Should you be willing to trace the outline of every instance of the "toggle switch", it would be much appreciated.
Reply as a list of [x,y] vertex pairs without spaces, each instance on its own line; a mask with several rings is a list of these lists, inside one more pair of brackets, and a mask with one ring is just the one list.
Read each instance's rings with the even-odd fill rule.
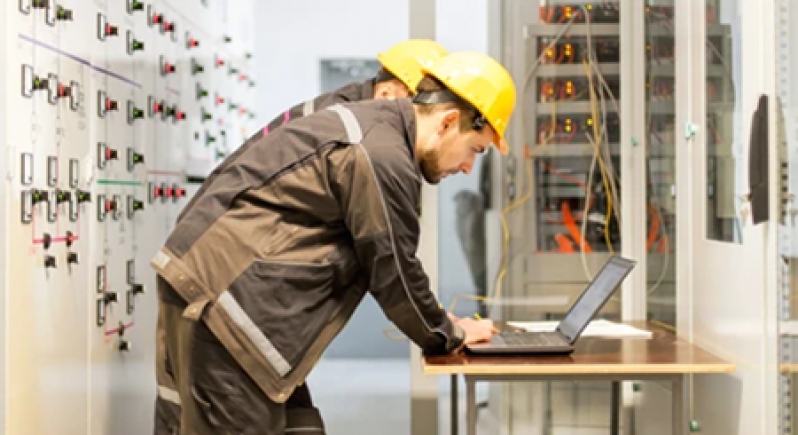
[[[207,146],[214,142],[216,142],[217,138],[213,136],[211,136],[209,132],[205,130],[205,145]],[[195,139],[198,140],[199,138],[199,133],[195,133]]]
[[217,68],[218,68],[224,65],[225,63],[226,62],[217,55],[215,55],[215,64]]
[[108,147],[106,143],[100,142],[98,145],[98,168],[103,169],[107,166],[107,162],[111,160],[118,160],[118,154],[117,150]]
[[161,73],[162,77],[176,72],[176,66],[173,64],[165,60],[163,55],[160,56]]
[[108,111],[118,111],[118,105],[117,101],[110,99],[104,91],[98,91],[98,114],[100,118],[104,118]]
[[215,100],[215,102],[217,106],[222,105],[225,101],[225,99],[217,94]]
[[209,121],[213,119],[213,116],[209,113],[203,108],[201,108],[201,120],[204,124],[205,121]]
[[145,292],[144,286],[141,284],[135,283],[131,283],[130,282],[131,286],[128,291],[127,296],[127,314],[133,314],[135,307],[135,297]]
[[143,51],[145,46],[144,42],[136,40],[134,36],[132,31],[127,31],[127,53],[130,55],[134,54],[135,51]]
[[198,63],[196,61],[194,58],[191,58],[191,67],[192,75],[195,75],[204,72],[204,67]]
[[148,99],[149,114],[150,118],[154,117],[156,113],[161,113],[162,115],[165,111],[165,104],[164,100],[158,101],[153,96],[149,96]]
[[79,189],[76,192],[77,202],[79,203],[90,202],[91,200],[91,196],[90,192],[84,191],[83,191]]
[[238,104],[231,102],[230,104],[229,102],[228,109],[231,111],[235,110],[239,108]]
[[236,68],[231,66],[228,71],[229,71],[229,75],[234,75],[239,73],[239,70]]
[[78,258],[78,254],[73,252],[69,252],[67,255],[67,264],[79,264]]
[[128,171],[133,172],[136,164],[144,163],[144,155],[136,152],[131,148],[128,148]]
[[176,105],[169,108],[167,108],[167,116],[169,116],[173,117],[173,122],[175,122],[185,120],[186,116],[185,112],[182,111],[178,109]]
[[58,189],[55,190],[56,200],[57,204],[61,204],[62,203],[71,201],[72,197],[72,195],[70,191],[66,191]]
[[73,19],[73,11],[71,10],[66,9],[59,5],[56,10],[56,17],[55,15],[56,20],[63,21],[72,21]]
[[107,291],[103,293],[102,299],[105,304],[113,303],[117,303],[118,301],[118,297],[116,292],[109,292]]
[[135,212],[144,209],[144,202],[137,200],[132,196],[129,195],[127,198],[127,211],[128,219],[132,220],[134,218]]
[[225,43],[229,43],[232,42],[232,38],[229,36],[225,35],[224,37],[224,41]]
[[180,188],[175,182],[170,190],[172,191],[172,196],[173,202],[176,202],[186,196],[186,191],[184,188]]
[[118,346],[118,350],[121,352],[127,352],[132,350],[132,345],[127,339],[121,338],[120,338]]
[[73,244],[75,240],[75,236],[74,235],[71,231],[68,231],[67,230],[65,239],[67,248],[68,247],[71,247]]
[[32,204],[34,205],[41,202],[45,202],[48,201],[49,197],[49,193],[47,191],[36,189],[31,189],[32,200]]
[[43,236],[42,240],[43,246],[45,250],[49,249],[52,243],[52,238],[49,233],[44,233]]
[[127,104],[128,114],[128,124],[132,125],[136,119],[144,119],[145,113],[142,109],[136,108],[134,103],[132,100],[128,100]]
[[118,27],[112,25],[107,22],[107,18],[103,14],[99,13],[98,16],[98,40],[105,41],[107,37],[114,36],[118,36]]
[[170,22],[167,22],[165,20],[162,26],[162,33],[169,32],[174,32],[176,26],[174,21]]
[[45,9],[50,7],[50,0],[33,0],[32,5],[33,9]]
[[186,32],[186,45],[187,49],[195,48],[199,46],[199,42],[196,38],[192,38],[189,32]]
[[204,90],[198,82],[196,85],[196,94],[197,100],[199,100],[209,95],[208,91],[205,88]]
[[57,268],[56,260],[55,256],[50,255],[46,255],[44,258],[44,264],[45,268]]
[[139,11],[143,11],[144,9],[144,3],[139,1],[133,0],[128,0],[127,3],[127,11],[129,14],[133,14],[133,12]]

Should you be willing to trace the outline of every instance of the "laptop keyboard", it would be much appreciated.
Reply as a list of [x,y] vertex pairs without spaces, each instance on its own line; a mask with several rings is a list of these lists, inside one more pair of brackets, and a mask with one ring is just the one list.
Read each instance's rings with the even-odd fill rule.
[[551,346],[560,346],[568,344],[560,334],[553,332],[548,333],[534,332],[516,332],[509,331],[498,334],[507,346],[534,346],[538,347]]

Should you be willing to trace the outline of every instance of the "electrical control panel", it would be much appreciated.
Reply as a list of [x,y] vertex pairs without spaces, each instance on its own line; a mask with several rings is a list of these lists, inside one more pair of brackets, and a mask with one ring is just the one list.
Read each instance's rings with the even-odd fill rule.
[[252,76],[253,0],[187,0],[165,1],[108,0],[8,0],[0,6],[3,71],[0,76],[5,92],[0,113],[0,133],[4,154],[0,162],[4,177],[2,237],[10,253],[2,264],[7,306],[4,365],[7,374],[1,397],[6,411],[0,434],[125,434],[152,433],[155,390],[154,343],[157,308],[154,274],[148,262],[164,242],[189,195],[213,168],[255,131],[252,92],[255,82]]

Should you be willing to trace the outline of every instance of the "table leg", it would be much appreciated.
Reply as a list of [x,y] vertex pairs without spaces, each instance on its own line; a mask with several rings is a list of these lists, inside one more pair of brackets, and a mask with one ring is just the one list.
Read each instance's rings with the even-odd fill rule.
[[620,381],[612,381],[611,402],[611,420],[610,431],[611,435],[620,435],[620,403],[621,385]]
[[687,433],[688,425],[686,420],[685,403],[684,376],[678,376],[673,379],[672,386],[672,431],[673,435],[684,435]]
[[451,435],[458,435],[458,425],[459,421],[458,404],[459,400],[458,387],[458,374],[452,374],[451,377],[450,400],[451,414]]
[[476,382],[468,376],[465,377],[466,383],[466,402],[467,410],[466,414],[467,420],[467,435],[476,435],[477,430],[476,423],[477,425],[476,404],[476,395],[475,386]]

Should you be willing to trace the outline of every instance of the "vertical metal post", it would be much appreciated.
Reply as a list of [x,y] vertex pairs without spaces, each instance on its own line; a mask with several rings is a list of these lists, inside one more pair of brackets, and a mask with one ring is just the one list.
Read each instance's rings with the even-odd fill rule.
[[459,414],[458,409],[459,394],[458,393],[458,374],[451,374],[451,390],[450,394],[451,410],[451,435],[457,435],[458,433]]
[[476,425],[477,421],[476,391],[475,390],[476,381],[471,376],[465,376],[466,384],[466,404],[467,410],[466,414],[467,420],[467,435],[476,435],[477,431]]
[[[411,433],[421,435],[438,435],[438,412],[438,378],[431,376],[424,376],[421,370],[421,353],[417,346],[410,343],[411,396]],[[436,190],[425,184],[422,189],[421,205],[423,212],[420,220],[421,232],[421,239],[419,247],[419,256],[429,277],[431,288],[434,294],[438,295],[438,259],[439,255],[437,234],[438,218],[438,196]],[[408,18],[409,22],[408,37],[412,39],[435,39],[436,33],[436,0],[408,0]]]

